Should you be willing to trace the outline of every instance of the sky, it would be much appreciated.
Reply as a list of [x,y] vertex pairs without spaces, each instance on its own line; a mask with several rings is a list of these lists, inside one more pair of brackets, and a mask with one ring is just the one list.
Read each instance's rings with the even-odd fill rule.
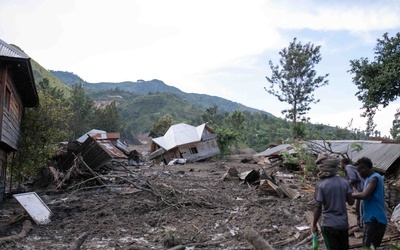
[[[269,60],[275,65],[279,63],[279,52],[295,38],[303,44],[310,43],[320,47],[322,61],[315,67],[318,76],[328,74],[329,85],[317,89],[314,94],[321,102],[310,105],[311,109],[308,115],[312,123],[319,123],[347,128],[352,120],[351,128],[365,129],[366,118],[360,117],[362,104],[355,95],[357,89],[350,73],[350,61],[364,57],[373,60],[375,43],[386,32],[393,37],[400,29],[400,1],[317,1],[289,0],[285,1],[255,0],[84,0],[0,0],[0,39],[10,44],[16,44],[41,65],[47,69],[73,72],[88,82],[114,82],[158,79],[185,92],[217,96],[282,117],[281,111],[290,107],[266,92],[263,87],[270,87],[265,76],[271,76]],[[378,112],[375,118],[376,128],[383,135],[389,135],[396,109],[400,107],[400,102],[396,101]]]

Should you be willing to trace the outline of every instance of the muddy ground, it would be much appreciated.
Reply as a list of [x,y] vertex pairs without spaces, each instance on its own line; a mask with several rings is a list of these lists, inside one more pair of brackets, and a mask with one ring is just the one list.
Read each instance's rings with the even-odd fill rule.
[[[302,195],[296,199],[284,198],[273,195],[259,195],[258,185],[249,185],[236,178],[221,179],[229,167],[234,167],[240,172],[259,169],[260,165],[240,163],[245,156],[244,154],[221,161],[211,161],[200,163],[189,163],[185,165],[129,167],[123,175],[123,179],[116,177],[109,177],[110,181],[114,181],[114,186],[106,188],[80,185],[68,190],[61,191],[50,187],[40,190],[35,190],[46,203],[53,213],[50,224],[40,225],[33,223],[33,227],[25,237],[12,241],[0,241],[0,249],[167,249],[180,245],[182,249],[255,249],[243,236],[247,229],[252,228],[277,249],[311,249],[311,240],[306,240],[310,233],[309,229],[301,230],[295,227],[310,226],[306,214],[313,209],[313,190],[314,182],[293,178],[280,178]],[[0,238],[20,233],[23,221],[31,219],[14,198],[8,198],[1,205]],[[393,241],[398,232],[391,224],[385,236]],[[361,239],[351,235],[350,242],[354,249],[359,249]],[[354,209],[349,208],[351,227],[355,224]],[[270,171],[282,171],[285,169],[270,169]],[[320,249],[324,249],[321,238]],[[306,244],[298,244],[305,240]]]

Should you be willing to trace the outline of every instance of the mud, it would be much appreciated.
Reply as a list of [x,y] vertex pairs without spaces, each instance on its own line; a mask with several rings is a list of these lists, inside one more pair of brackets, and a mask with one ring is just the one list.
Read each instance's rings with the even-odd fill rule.
[[[79,189],[71,191],[48,190],[35,190],[47,204],[53,213],[50,223],[45,225],[33,224],[33,228],[25,238],[11,242],[0,242],[0,249],[167,249],[177,246],[183,246],[176,249],[255,249],[243,236],[246,227],[251,227],[277,249],[311,249],[311,240],[300,246],[295,246],[310,235],[310,229],[300,231],[297,227],[310,225],[306,218],[305,211],[313,211],[313,183],[296,178],[283,180],[299,191],[302,197],[294,200],[270,195],[258,195],[257,185],[248,185],[236,178],[221,180],[228,167],[234,167],[240,172],[258,169],[260,165],[240,163],[240,157],[221,162],[217,161],[170,166],[143,166],[131,169],[142,189],[114,187],[86,189]],[[1,207],[3,224],[0,224],[0,237],[17,234],[21,231],[23,220],[30,218],[13,198],[5,200]],[[25,216],[10,225],[4,222],[21,214]],[[353,237],[350,241],[354,244],[362,241]],[[355,213],[350,207],[348,213]],[[323,250],[322,240],[320,245]]]

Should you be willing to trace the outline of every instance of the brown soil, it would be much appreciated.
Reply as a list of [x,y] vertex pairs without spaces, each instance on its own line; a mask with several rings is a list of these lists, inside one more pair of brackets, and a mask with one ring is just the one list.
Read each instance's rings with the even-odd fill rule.
[[[310,226],[304,213],[313,209],[313,200],[312,183],[304,183],[297,179],[282,179],[300,192],[301,197],[295,200],[269,195],[258,195],[257,185],[248,185],[236,178],[221,180],[228,167],[235,167],[239,173],[254,169],[259,169],[260,165],[240,163],[239,159],[245,158],[245,154],[223,161],[216,161],[170,166],[143,166],[139,168],[131,167],[132,177],[138,187],[145,189],[139,192],[134,188],[99,188],[69,191],[35,190],[46,202],[53,213],[50,224],[39,225],[33,224],[33,228],[26,237],[10,242],[0,242],[0,249],[80,249],[133,249],[168,249],[181,244],[181,249],[254,249],[243,236],[246,227],[251,227],[277,249],[311,249],[310,241],[300,246],[295,246],[310,235],[310,229],[301,231],[296,226]],[[7,199],[1,206],[0,237],[18,234],[21,230],[23,219],[31,219],[26,214],[11,225],[4,222],[25,212],[15,199]],[[355,244],[362,240],[352,237],[350,243]],[[389,228],[390,233],[398,233],[393,228]],[[322,250],[323,244],[321,239],[320,244]],[[355,213],[350,208],[349,213]]]

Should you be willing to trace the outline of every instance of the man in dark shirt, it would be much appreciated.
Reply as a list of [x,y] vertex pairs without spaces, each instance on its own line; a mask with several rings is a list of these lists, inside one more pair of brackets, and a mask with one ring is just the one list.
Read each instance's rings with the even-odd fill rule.
[[[348,158],[345,158],[341,159],[340,164],[341,167],[346,173],[350,186],[358,192],[362,192],[364,187],[364,180],[360,175],[355,166],[353,166]],[[357,227],[362,228],[361,211],[361,201],[357,199],[356,202]]]
[[318,175],[321,180],[316,186],[315,193],[315,202],[314,217],[312,227],[313,234],[318,231],[317,226],[318,221],[322,215],[321,229],[325,244],[327,249],[331,249],[344,250],[349,249],[348,232],[349,225],[346,205],[346,201],[350,205],[354,205],[354,200],[351,195],[352,194],[352,190],[348,182],[343,178],[336,176],[337,169],[339,165],[339,159],[330,157],[331,156],[324,154],[326,155],[319,155],[316,163],[320,171]]

